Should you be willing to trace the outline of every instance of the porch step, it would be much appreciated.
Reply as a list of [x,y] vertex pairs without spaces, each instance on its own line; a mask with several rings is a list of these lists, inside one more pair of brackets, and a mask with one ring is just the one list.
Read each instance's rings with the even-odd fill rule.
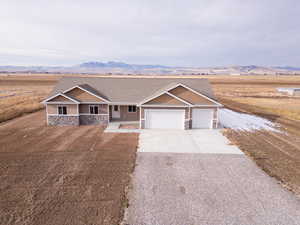
[[120,123],[114,122],[113,123],[109,123],[106,129],[109,130],[114,130],[119,129],[120,125]]

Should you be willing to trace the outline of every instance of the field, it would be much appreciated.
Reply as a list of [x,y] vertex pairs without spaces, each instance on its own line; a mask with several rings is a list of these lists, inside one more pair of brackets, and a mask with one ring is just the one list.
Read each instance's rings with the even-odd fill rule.
[[[124,194],[134,164],[137,141],[137,134],[103,134],[102,128],[90,126],[57,128],[46,126],[44,110],[14,119],[15,117],[42,109],[41,101],[46,97],[61,75],[16,75],[6,76],[0,75],[0,123],[0,163],[0,224],[89,224],[117,224],[122,214],[122,209],[126,201]],[[277,179],[287,188],[300,195],[300,97],[294,97],[276,92],[276,87],[289,87],[300,86],[300,77],[284,76],[279,77],[271,76],[208,76],[212,84],[217,99],[227,107],[237,111],[258,115],[269,119],[280,125],[281,133],[262,130],[254,132],[225,129],[224,133],[232,143],[238,146],[260,167],[267,173]]]
[[34,112],[43,108],[43,105],[40,103],[51,90],[58,78],[53,76],[8,76],[0,75],[0,123],[8,120],[22,115],[26,113]]
[[69,127],[46,127],[45,112],[39,111],[13,120],[0,126],[0,224],[7,225],[16,224],[21,225],[25,224],[36,225],[70,224],[74,225],[101,224],[111,225],[119,223],[122,216],[122,209],[126,204],[125,191],[134,167],[137,138],[137,134],[103,134],[103,128],[93,126]]
[[281,87],[291,87],[300,86],[300,77],[269,77],[267,76],[262,78],[252,77],[232,78],[215,78],[211,79],[212,85],[213,83],[215,93],[219,100],[227,106],[234,108],[241,111],[245,111],[261,115],[270,119],[278,119],[282,121],[286,119],[291,120],[300,120],[300,97],[289,96],[285,94],[277,92],[276,88]]

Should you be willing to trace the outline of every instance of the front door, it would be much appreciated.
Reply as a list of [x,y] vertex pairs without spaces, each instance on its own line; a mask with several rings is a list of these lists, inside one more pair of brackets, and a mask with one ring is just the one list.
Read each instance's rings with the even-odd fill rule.
[[113,105],[112,108],[112,118],[120,118],[120,106],[118,105]]

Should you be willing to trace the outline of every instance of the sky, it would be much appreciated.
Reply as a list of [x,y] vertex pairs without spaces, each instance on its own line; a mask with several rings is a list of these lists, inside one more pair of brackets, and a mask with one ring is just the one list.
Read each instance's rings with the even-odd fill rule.
[[157,64],[173,66],[230,66],[234,65],[299,66],[300,62],[300,0],[146,0],[50,0],[0,0],[0,65],[38,65],[67,66],[74,65],[89,61],[119,61],[138,64]]

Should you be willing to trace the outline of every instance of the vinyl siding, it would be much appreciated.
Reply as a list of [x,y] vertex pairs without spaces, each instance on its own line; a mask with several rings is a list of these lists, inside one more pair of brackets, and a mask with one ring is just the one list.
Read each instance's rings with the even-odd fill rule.
[[89,106],[92,105],[98,105],[99,109],[99,114],[107,114],[108,112],[108,105],[106,104],[80,104],[79,107],[79,112],[81,113],[88,114],[90,113]]
[[67,108],[67,114],[78,114],[77,109],[77,104],[67,104],[65,105],[61,104],[48,104],[47,107],[47,113],[50,114],[58,114],[58,106],[66,106]]

